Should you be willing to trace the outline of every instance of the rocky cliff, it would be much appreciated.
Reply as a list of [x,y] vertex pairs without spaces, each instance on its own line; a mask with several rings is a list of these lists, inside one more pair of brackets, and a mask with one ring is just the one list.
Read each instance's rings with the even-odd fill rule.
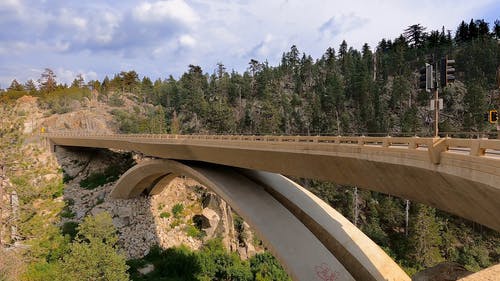
[[[51,163],[40,177],[41,181],[63,180],[64,186],[62,196],[54,199],[65,204],[61,213],[61,225],[78,224],[86,215],[94,215],[100,212],[109,212],[113,217],[113,222],[119,232],[120,244],[129,258],[138,258],[147,254],[151,246],[157,244],[166,248],[183,244],[192,249],[197,249],[208,239],[220,237],[227,249],[238,252],[243,259],[255,254],[254,237],[248,225],[242,221],[225,202],[195,181],[184,178],[178,178],[161,194],[149,197],[142,196],[132,200],[116,200],[108,197],[119,174],[135,163],[141,161],[141,157],[126,152],[105,150],[58,148],[55,155],[51,155],[43,138],[39,138],[39,132],[73,131],[99,133],[112,133],[118,130],[111,113],[112,107],[94,100],[75,106],[77,110],[63,114],[51,114],[38,106],[36,98],[24,97],[17,101],[16,111],[22,115],[20,119],[24,150],[39,163]],[[125,103],[134,103],[128,99]],[[103,184],[98,183],[104,177]],[[41,152],[35,155],[34,150]],[[23,171],[19,171],[18,175],[22,175]]]

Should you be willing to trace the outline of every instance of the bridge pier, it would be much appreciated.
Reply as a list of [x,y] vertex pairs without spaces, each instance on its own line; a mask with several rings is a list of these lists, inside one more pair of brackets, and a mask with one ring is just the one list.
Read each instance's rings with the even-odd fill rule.
[[269,249],[280,261],[293,280],[411,280],[401,268],[379,247],[345,218],[324,202],[300,186],[278,174],[248,170],[197,162],[180,162],[169,160],[147,160],[130,169],[120,178],[111,194],[112,197],[125,199],[136,197],[143,193],[158,194],[168,186],[170,182],[178,176],[183,175],[194,179],[206,186],[220,196],[250,224]]

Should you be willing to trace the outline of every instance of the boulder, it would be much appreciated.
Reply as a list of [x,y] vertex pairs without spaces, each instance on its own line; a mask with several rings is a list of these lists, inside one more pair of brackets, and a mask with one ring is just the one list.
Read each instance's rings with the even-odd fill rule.
[[209,208],[216,211],[220,210],[221,199],[216,195],[216,194],[208,192],[204,197],[202,202],[203,208]]
[[121,228],[129,225],[130,223],[130,218],[128,217],[116,217],[114,218],[113,219],[113,225],[118,228]]
[[412,281],[444,281],[457,280],[468,275],[472,273],[468,271],[461,265],[457,263],[451,262],[442,262],[430,268],[424,270],[417,273],[412,277]]
[[132,215],[132,208],[127,206],[123,207],[118,207],[116,214],[120,217],[131,217]]
[[206,228],[201,227],[206,233],[206,239],[208,239],[212,238],[215,233],[216,230],[220,220],[220,217],[218,213],[213,210],[209,208],[205,208],[199,216],[204,218],[202,220],[206,222],[205,224]]

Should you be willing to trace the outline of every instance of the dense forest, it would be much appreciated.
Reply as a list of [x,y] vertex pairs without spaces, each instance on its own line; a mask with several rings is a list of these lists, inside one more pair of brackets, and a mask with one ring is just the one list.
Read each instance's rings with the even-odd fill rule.
[[[476,132],[495,131],[495,127],[484,120],[484,114],[490,109],[499,108],[500,20],[491,25],[483,20],[461,21],[455,32],[446,29],[430,30],[419,24],[409,26],[398,38],[381,40],[375,48],[365,44],[361,50],[356,50],[343,41],[338,48],[331,47],[317,60],[293,47],[283,53],[280,65],[271,66],[265,61],[251,60],[243,73],[228,71],[224,63],[218,63],[212,73],[206,73],[198,65],[189,65],[188,70],[177,79],[171,76],[166,79],[141,78],[134,70],[124,71],[100,81],[84,81],[81,75],[69,85],[58,84],[54,72],[47,68],[38,81],[28,81],[24,84],[14,80],[8,88],[0,92],[0,102],[5,103],[25,95],[39,96],[39,105],[58,114],[72,111],[72,99],[83,99],[98,91],[101,100],[114,108],[112,112],[122,133],[241,134],[294,134],[309,135],[324,134],[347,135],[357,134],[406,135],[432,135],[433,112],[429,110],[430,94],[419,89],[419,69],[426,63],[446,57],[456,60],[456,81],[440,90],[439,96],[445,100],[439,126],[441,132]],[[445,260],[457,262],[469,270],[475,271],[500,262],[500,237],[498,233],[476,224],[417,203],[355,188],[304,179],[297,179],[347,217],[382,247],[411,274]],[[136,101],[132,109],[124,106],[127,99]]]
[[[68,94],[82,87],[99,90],[103,99],[118,106],[122,95],[129,93],[140,102],[156,106],[154,110],[146,114],[148,118],[160,117],[162,124],[148,129],[147,121],[124,125],[123,132],[227,133],[240,134],[337,134],[390,133],[429,134],[432,122],[432,112],[428,110],[430,95],[424,91],[418,91],[418,70],[427,62],[447,56],[456,60],[457,81],[441,91],[440,95],[444,100],[445,105],[440,124],[441,131],[481,131],[493,129],[483,119],[484,112],[496,106],[497,70],[500,55],[498,41],[500,29],[498,20],[490,32],[489,24],[482,20],[471,20],[469,24],[462,21],[453,37],[451,31],[443,29],[426,32],[426,28],[418,24],[408,27],[402,35],[392,40],[382,39],[374,51],[366,43],[360,51],[348,46],[344,40],[337,50],[330,46],[321,58],[315,60],[294,46],[283,54],[279,66],[271,66],[266,62],[251,60],[246,71],[241,74],[234,71],[228,72],[223,63],[218,63],[212,74],[206,73],[198,66],[190,65],[187,71],[177,80],[172,77],[154,80],[148,77],[140,78],[136,71],[124,71],[111,78],[84,83],[82,76],[77,77],[70,86],[57,84],[55,74],[48,68],[37,82],[30,80],[23,84],[14,80],[9,88],[1,94],[2,99],[14,98],[26,94],[43,96],[47,104],[60,113],[68,110]],[[117,112],[118,118],[127,118],[127,112]]]

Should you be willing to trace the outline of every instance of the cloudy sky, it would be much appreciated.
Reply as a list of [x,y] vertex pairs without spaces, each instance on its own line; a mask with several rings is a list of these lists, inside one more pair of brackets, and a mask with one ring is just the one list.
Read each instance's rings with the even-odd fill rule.
[[213,73],[218,61],[224,63],[228,70],[245,71],[251,58],[262,61],[267,59],[272,66],[277,64],[283,52],[295,44],[300,50],[318,59],[330,45],[336,49],[344,38],[349,45],[359,49],[366,42],[375,47],[381,38],[395,38],[409,25],[420,23],[429,29],[440,29],[443,25],[453,31],[462,19],[482,18],[491,23],[500,16],[500,2],[496,0],[422,0],[418,1],[376,0],[357,1],[317,0],[168,0],[164,1],[100,0],[0,0],[0,88],[8,87],[13,78],[23,82],[29,79],[37,80],[44,68],[53,68],[59,82],[70,83],[77,74],[82,74],[86,80],[99,79],[124,71],[134,70],[153,79],[170,75],[177,77],[184,72],[189,64],[201,65],[205,72]]

